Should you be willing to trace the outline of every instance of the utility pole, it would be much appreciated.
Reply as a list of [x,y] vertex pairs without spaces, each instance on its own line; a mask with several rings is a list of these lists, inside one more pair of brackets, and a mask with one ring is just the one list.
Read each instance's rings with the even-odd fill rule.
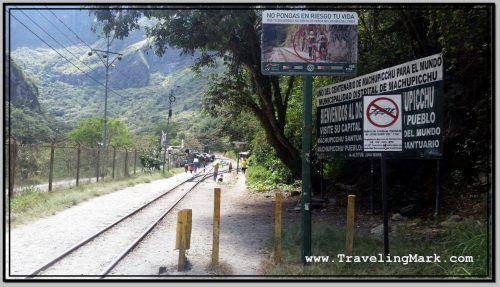
[[[163,173],[165,169],[166,155],[167,151],[169,144],[168,146],[169,138],[169,125],[170,119],[172,115],[172,108],[171,110],[172,103],[174,103],[176,99],[174,95],[172,90],[170,91],[169,102],[169,108],[167,121],[166,136],[166,141],[164,145],[163,167]],[[169,170],[169,166],[167,163],[167,170]]]
[[[109,33],[106,34],[107,42],[106,50],[92,49],[88,52],[88,56],[92,56],[94,52],[99,58],[105,67],[105,90],[104,113],[103,139],[102,149],[103,153],[102,158],[103,159],[102,166],[102,179],[104,179],[105,162],[107,146],[107,106],[108,84],[109,68],[117,59],[121,61],[123,54],[115,52],[112,52],[109,50],[111,41]],[[114,59],[110,61],[110,54],[115,55]]]

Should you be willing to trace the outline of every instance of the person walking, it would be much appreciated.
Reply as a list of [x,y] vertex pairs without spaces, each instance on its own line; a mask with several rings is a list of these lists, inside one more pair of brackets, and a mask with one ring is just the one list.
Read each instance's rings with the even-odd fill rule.
[[199,167],[199,160],[196,156],[193,161],[194,167],[194,172],[196,173]]
[[219,169],[219,163],[218,161],[214,161],[213,164],[213,174],[214,182],[218,181],[217,180],[217,177]]
[[246,171],[248,163],[246,159],[247,158],[243,158],[241,162],[242,173],[245,174],[246,174]]
[[308,37],[307,35],[308,49],[308,54],[311,59],[315,56],[315,52],[314,49],[316,40],[316,36],[314,32],[315,31],[310,31]]

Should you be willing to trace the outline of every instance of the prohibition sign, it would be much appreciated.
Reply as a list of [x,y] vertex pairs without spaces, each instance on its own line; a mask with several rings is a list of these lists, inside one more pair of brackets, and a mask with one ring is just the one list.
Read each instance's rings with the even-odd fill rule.
[[[396,122],[399,117],[399,109],[396,103],[392,99],[385,97],[381,97],[372,101],[368,106],[366,113],[368,121],[375,126],[380,128],[384,128],[388,127],[392,125]],[[381,117],[374,118],[379,115]]]

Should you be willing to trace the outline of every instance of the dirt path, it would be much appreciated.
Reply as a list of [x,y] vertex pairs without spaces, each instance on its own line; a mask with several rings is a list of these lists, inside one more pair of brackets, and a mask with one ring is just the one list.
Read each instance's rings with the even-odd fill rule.
[[[137,247],[129,257],[119,264],[111,274],[137,276],[158,276],[160,267],[165,267],[167,271],[163,275],[179,275],[183,276],[224,274],[229,275],[261,275],[260,264],[263,259],[268,258],[273,231],[274,217],[274,197],[273,193],[261,194],[250,193],[246,188],[244,175],[236,175],[233,169],[233,174],[225,174],[223,183],[219,183],[209,179],[184,198],[171,214],[167,216],[147,238],[145,242]],[[172,185],[191,175],[183,173],[168,179],[142,184],[93,199],[52,216],[13,229],[11,233],[10,258],[10,275],[26,275],[74,244],[125,214],[147,200],[152,198]],[[191,249],[186,253],[190,268],[184,272],[177,272],[178,251],[174,250],[175,244],[175,227],[177,211],[183,209],[192,209],[193,219],[193,228],[191,238]],[[206,269],[211,260],[213,207],[213,187],[221,187],[220,258],[222,269],[216,272]],[[284,211],[293,207],[285,201]]]

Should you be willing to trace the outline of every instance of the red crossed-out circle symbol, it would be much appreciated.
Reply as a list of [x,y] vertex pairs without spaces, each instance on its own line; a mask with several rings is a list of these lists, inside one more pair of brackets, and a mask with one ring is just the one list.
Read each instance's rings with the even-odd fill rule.
[[377,98],[370,103],[366,111],[366,115],[369,122],[375,126],[381,128],[385,128],[390,126],[394,124],[397,120],[399,116],[399,109],[396,103],[392,99],[385,97]]
[[[297,57],[307,62],[311,62],[311,61],[315,62],[318,54],[320,59],[327,56],[326,48],[328,45],[328,39],[326,35],[326,31],[325,28],[319,28],[314,25],[304,25],[294,34],[292,40],[294,51]],[[296,43],[302,41],[304,46],[311,46],[313,54],[308,58],[301,56],[297,49],[299,48]],[[312,32],[315,36],[319,34],[323,36],[325,40],[325,49],[321,48],[319,43],[314,43],[307,37],[307,33],[309,33]],[[318,41],[318,39],[315,40]]]

